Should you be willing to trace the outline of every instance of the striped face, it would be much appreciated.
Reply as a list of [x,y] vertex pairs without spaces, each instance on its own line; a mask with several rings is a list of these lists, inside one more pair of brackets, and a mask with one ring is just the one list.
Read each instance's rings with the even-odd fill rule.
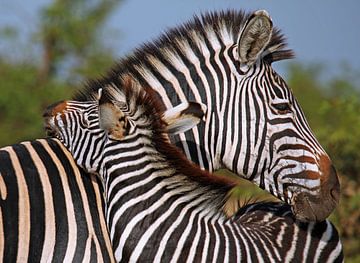
[[243,175],[250,180],[254,181],[260,186],[293,206],[293,210],[300,220],[315,220],[326,217],[337,204],[339,197],[339,181],[335,170],[329,158],[314,136],[298,103],[282,78],[274,71],[270,65],[263,61],[258,61],[243,74],[239,77],[238,84],[239,88],[234,95],[241,104],[229,106],[229,118],[239,118],[234,122],[240,125],[227,126],[228,135],[225,139],[224,148],[223,164],[229,169]]
[[72,154],[78,165],[85,169],[87,172],[94,173],[98,173],[100,159],[99,157],[106,141],[106,133],[99,127],[98,102],[96,101],[85,102],[71,101],[62,101],[57,104],[50,106],[44,116],[46,120],[46,127],[48,134],[59,139]]
[[89,101],[85,102],[75,101],[64,101],[54,105],[50,106],[44,114],[46,126],[49,135],[57,137],[68,149],[72,154],[78,165],[85,169],[87,172],[100,174],[104,167],[102,167],[104,159],[108,161],[116,157],[119,149],[126,156],[131,153],[127,148],[131,149],[135,147],[141,151],[142,145],[153,144],[152,140],[153,134],[162,134],[157,136],[167,136],[166,134],[175,134],[184,132],[196,126],[202,119],[206,111],[206,107],[201,104],[193,102],[183,103],[164,112],[159,109],[157,105],[147,93],[129,81],[126,87],[131,95],[125,96],[123,92],[119,92],[110,87],[104,90],[106,95],[101,97],[100,101]]

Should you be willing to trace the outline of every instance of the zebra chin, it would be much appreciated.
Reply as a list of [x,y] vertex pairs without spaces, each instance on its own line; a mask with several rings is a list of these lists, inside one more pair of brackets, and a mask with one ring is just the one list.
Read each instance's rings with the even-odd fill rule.
[[319,163],[320,165],[321,176],[321,180],[320,189],[317,195],[314,195],[314,193],[304,192],[294,193],[292,201],[292,210],[296,218],[301,221],[308,222],[319,222],[325,220],[333,211],[336,207],[339,201],[340,197],[340,185],[338,177],[335,169],[330,160],[327,156],[322,156]]

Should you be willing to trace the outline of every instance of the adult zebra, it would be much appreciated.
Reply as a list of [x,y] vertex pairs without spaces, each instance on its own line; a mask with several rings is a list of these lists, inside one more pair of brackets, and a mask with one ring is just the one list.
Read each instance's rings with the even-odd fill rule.
[[103,213],[103,198],[102,191],[99,187],[96,176],[87,174],[83,170],[78,168],[71,155],[57,139],[40,139],[35,141],[24,142],[0,149],[0,262],[114,262],[113,253]]
[[190,100],[204,103],[208,108],[205,122],[183,135],[175,135],[171,140],[182,148],[189,159],[212,171],[223,167],[250,180],[292,206],[296,218],[306,221],[322,221],[331,213],[338,203],[340,189],[337,174],[328,156],[314,137],[296,100],[284,81],[271,67],[271,62],[291,58],[293,53],[289,50],[285,50],[285,42],[278,29],[273,29],[271,19],[265,11],[258,11],[252,14],[240,12],[230,11],[208,14],[193,20],[168,32],[153,43],[147,44],[135,51],[133,55],[120,61],[102,81],[94,81],[89,85],[95,96],[99,88],[115,86],[121,88],[123,76],[130,75],[143,86],[150,86],[166,108]]
[[342,262],[343,258],[342,248],[337,231],[329,221],[306,223],[295,221],[288,205],[277,203],[252,204],[239,211],[237,215],[228,219],[221,210],[228,192],[235,184],[227,179],[211,175],[189,162],[168,140],[167,133],[187,129],[202,117],[203,112],[198,104],[192,103],[178,106],[163,113],[160,109],[158,101],[128,78],[123,87],[103,89],[100,101],[94,100],[93,96],[87,97],[92,101],[66,101],[49,108],[46,113],[46,125],[49,133],[59,138],[75,157],[76,162],[88,172],[95,172],[99,175],[105,186],[106,216],[116,260],[120,262],[292,262]]

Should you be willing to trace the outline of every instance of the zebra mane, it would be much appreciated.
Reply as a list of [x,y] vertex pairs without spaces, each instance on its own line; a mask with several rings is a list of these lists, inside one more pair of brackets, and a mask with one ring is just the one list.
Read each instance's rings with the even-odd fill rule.
[[[170,29],[155,40],[144,44],[134,50],[134,52],[126,57],[119,60],[115,65],[106,75],[99,79],[90,81],[88,85],[74,97],[74,100],[92,100],[96,99],[98,89],[113,83],[117,86],[121,86],[120,78],[126,75],[131,75],[142,84],[146,84],[138,70],[145,65],[151,65],[152,58],[168,58],[186,56],[186,50],[190,48],[195,55],[199,57],[210,55],[201,47],[205,46],[210,47],[209,42],[220,43],[221,46],[228,46],[235,45],[239,36],[240,32],[246,21],[250,17],[252,13],[243,11],[227,10],[228,11],[211,12],[205,13],[199,16],[195,16],[189,21],[177,27]],[[294,54],[292,50],[286,49],[287,45],[285,38],[278,28],[274,27],[271,40],[261,55],[262,59],[269,63],[281,60],[293,58]],[[214,46],[219,46],[219,44],[214,44]],[[214,53],[214,50],[209,51]]]
[[[155,148],[176,172],[185,176],[189,182],[193,181],[202,186],[208,187],[215,190],[225,197],[221,200],[226,202],[227,194],[236,184],[235,181],[223,176],[216,176],[204,170],[200,169],[200,167],[188,160],[184,154],[175,146],[170,143],[168,137],[166,127],[166,123],[159,117],[163,115],[165,109],[159,99],[155,97],[151,88],[147,87],[142,87],[131,78],[128,76],[123,79],[123,84],[119,89],[115,89],[115,92],[120,92],[125,95],[130,113],[136,115],[136,111],[140,111],[142,116],[146,117],[146,123],[150,123],[148,129],[152,129],[152,136],[151,141]],[[114,97],[114,89],[103,89],[102,99],[105,96],[105,101],[111,101]]]

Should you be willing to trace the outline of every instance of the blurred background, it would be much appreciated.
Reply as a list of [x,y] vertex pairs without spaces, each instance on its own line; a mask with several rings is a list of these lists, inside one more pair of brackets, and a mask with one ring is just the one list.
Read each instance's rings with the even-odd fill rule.
[[[207,11],[231,8],[248,10],[265,9],[269,12],[275,25],[287,36],[289,45],[297,54],[297,58],[290,61],[276,63],[275,67],[291,87],[304,110],[310,124],[320,142],[332,158],[340,176],[342,185],[342,200],[330,219],[340,231],[346,254],[347,262],[360,262],[360,58],[359,54],[360,40],[360,17],[357,12],[360,8],[360,1],[312,1],[308,0],[298,1],[275,0],[271,1],[237,0],[188,0],[176,1],[154,0],[150,1],[132,0],[125,1],[105,0],[35,0],[31,1],[9,0],[0,0],[0,147],[26,140],[45,137],[42,125],[42,111],[48,105],[56,101],[70,98],[86,79],[96,77],[103,73],[120,57],[128,54],[142,43],[153,39],[166,30],[190,19],[192,15]],[[243,181],[234,194],[244,199],[251,197],[270,199],[268,195],[251,184]]]

